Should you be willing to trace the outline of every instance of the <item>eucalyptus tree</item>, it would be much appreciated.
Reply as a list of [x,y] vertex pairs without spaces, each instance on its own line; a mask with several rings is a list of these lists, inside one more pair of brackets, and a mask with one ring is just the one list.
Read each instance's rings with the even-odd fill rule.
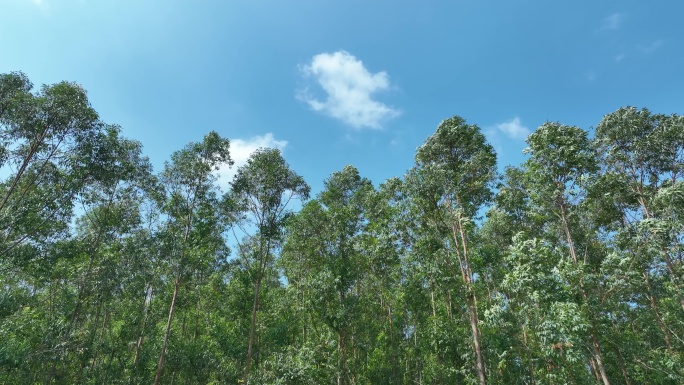
[[[599,152],[603,175],[596,185],[596,201],[606,228],[610,231],[614,252],[611,259],[614,279],[614,301],[623,305],[625,315],[641,324],[642,333],[634,337],[635,348],[623,345],[623,350],[633,350],[625,360],[638,362],[638,376],[668,378],[676,382],[681,380],[684,373],[676,368],[681,367],[684,329],[680,322],[684,314],[684,267],[682,211],[684,192],[684,118],[677,115],[655,114],[646,109],[639,110],[633,107],[624,107],[605,116],[596,129],[596,141]],[[649,352],[649,363],[642,360],[643,352]],[[623,336],[632,335],[626,331]]]
[[359,237],[359,248],[364,256],[362,267],[363,271],[360,287],[362,312],[360,319],[364,320],[358,340],[366,346],[367,362],[364,371],[369,382],[374,384],[401,383],[402,378],[404,335],[406,328],[406,313],[401,283],[403,279],[402,262],[406,249],[403,242],[404,233],[402,181],[397,178],[391,178],[380,185],[378,190],[368,188],[361,197],[365,225]]
[[288,236],[284,251],[286,269],[285,273],[289,283],[301,288],[308,297],[306,307],[314,316],[312,321],[323,325],[336,335],[337,355],[336,372],[337,384],[350,384],[353,378],[357,378],[362,375],[350,358],[350,352],[356,349],[353,345],[355,328],[359,314],[360,291],[359,286],[363,274],[364,256],[360,249],[360,235],[365,229],[367,220],[364,216],[364,202],[374,188],[369,180],[360,176],[357,169],[348,165],[341,170],[332,174],[324,183],[324,190],[313,200],[307,203],[302,209],[288,224]]
[[266,274],[274,264],[274,252],[281,238],[284,219],[290,214],[288,206],[292,199],[306,200],[309,196],[310,188],[305,182],[303,178],[290,169],[279,150],[262,148],[252,154],[245,165],[239,168],[231,184],[232,189],[224,198],[225,211],[235,218],[245,234],[248,234],[251,228],[254,232],[256,250],[254,250],[255,275],[253,279],[253,296],[249,336],[243,381],[248,384],[256,335],[257,314],[259,307],[261,286]]
[[10,73],[0,75],[0,157],[0,165],[10,176],[0,184],[0,231],[3,241],[0,258],[3,262],[25,264],[34,262],[41,263],[37,246],[53,237],[65,237],[68,233],[68,224],[73,213],[73,198],[86,182],[73,173],[80,164],[75,164],[75,159],[88,159],[88,141],[104,128],[96,112],[89,104],[85,90],[73,83],[63,82],[41,88],[39,92],[32,93],[33,85],[23,73]]
[[[641,221],[644,226],[649,227],[650,239],[657,242],[659,236],[663,242],[661,256],[669,279],[680,295],[680,305],[684,310],[684,300],[682,282],[682,262],[675,249],[667,250],[681,241],[681,227],[674,223],[678,200],[681,195],[684,181],[684,117],[673,115],[653,114],[646,109],[638,110],[633,107],[625,107],[605,116],[597,127],[596,138],[602,158],[602,163],[606,172],[618,177],[628,194],[622,196],[623,217],[625,222]],[[634,213],[628,210],[638,208],[641,212],[641,216],[631,217]]]
[[[104,125],[89,103],[85,90],[73,83],[64,82],[43,87],[37,92],[32,92],[33,86],[26,76],[20,73],[0,74],[0,140],[2,144],[0,164],[10,176],[0,184],[0,231],[3,237],[0,252],[0,264],[4,280],[13,275],[13,285],[32,289],[24,307],[33,311],[13,313],[15,320],[26,320],[27,324],[16,324],[16,331],[35,323],[37,317],[48,323],[39,343],[24,360],[24,367],[29,367],[34,380],[47,381],[61,376],[66,382],[77,378],[76,370],[70,363],[76,362],[74,353],[81,348],[87,353],[82,355],[81,370],[93,345],[78,337],[89,334],[81,326],[84,316],[84,305],[89,299],[92,285],[98,279],[91,279],[99,253],[107,242],[117,237],[108,235],[129,231],[135,224],[136,210],[122,211],[129,215],[118,217],[122,197],[113,195],[111,186],[128,177],[108,168],[114,164],[128,164],[142,174],[146,173],[145,162],[139,155],[140,145],[118,137],[118,128]],[[74,213],[85,211],[102,218],[97,225],[85,226],[81,220],[73,221]],[[82,258],[89,259],[88,269],[78,265]],[[102,200],[105,189],[110,199],[109,205]],[[20,343],[32,347],[31,337]],[[109,208],[118,213],[108,216]],[[120,145],[128,149],[119,151]],[[22,317],[31,316],[33,321]]]
[[[326,318],[326,314],[320,307],[324,301],[321,292],[322,283],[318,273],[321,269],[321,260],[325,255],[325,247],[329,239],[325,238],[326,230],[330,225],[324,207],[317,198],[304,203],[302,208],[287,220],[285,238],[279,264],[287,281],[288,296],[297,317],[291,320],[300,329],[292,347],[302,353],[303,362],[297,363],[296,368],[302,373],[294,378],[306,384],[333,383],[339,366],[332,348],[336,346],[338,337],[335,329],[330,328]],[[322,368],[322,370],[311,370],[314,368]]]
[[[588,330],[592,355],[589,362],[594,371],[605,385],[610,383],[603,357],[600,337],[600,310],[592,303],[596,295],[590,289],[601,290],[593,281],[601,277],[593,273],[596,266],[600,266],[602,255],[591,255],[591,235],[584,231],[577,208],[586,193],[585,183],[598,169],[594,150],[586,131],[577,127],[548,122],[538,128],[527,140],[529,147],[524,151],[530,155],[525,165],[530,191],[530,198],[537,212],[543,215],[548,226],[547,234],[552,242],[561,242],[568,252],[571,264],[561,271],[570,286],[578,287],[582,300],[577,304],[586,309],[585,313],[590,326]],[[584,242],[580,245],[584,252],[582,256],[578,250],[578,241]],[[565,261],[559,260],[561,268]]]
[[114,319],[112,312],[123,296],[121,282],[141,272],[126,268],[135,253],[122,252],[129,238],[139,231],[144,217],[141,207],[156,191],[158,184],[151,172],[152,168],[147,158],[142,156],[141,143],[122,138],[118,126],[107,126],[104,131],[88,139],[89,153],[86,159],[76,160],[81,166],[76,173],[78,177],[86,182],[86,186],[77,196],[75,201],[81,212],[75,223],[74,236],[70,241],[73,245],[72,254],[64,264],[68,279],[66,283],[74,292],[73,306],[67,319],[66,335],[68,354],[80,350],[80,367],[75,382],[81,382],[80,376],[96,367],[97,356],[101,353],[97,347],[95,333],[102,310],[110,322]]
[[161,176],[161,180],[165,187],[165,201],[162,209],[168,219],[162,230],[161,240],[164,244],[165,258],[173,278],[173,287],[154,383],[158,384],[162,378],[166,353],[172,328],[172,324],[184,278],[189,278],[196,269],[203,269],[214,264],[216,258],[225,257],[225,244],[221,234],[224,230],[226,217],[222,215],[219,209],[218,188],[214,172],[223,164],[233,164],[229,152],[230,142],[211,131],[204,138],[202,142],[189,144],[183,149],[172,154],[171,162],[167,162]]
[[468,330],[469,321],[463,324],[459,315],[467,315],[467,301],[461,301],[465,296],[460,295],[463,288],[460,271],[452,260],[455,256],[448,253],[449,230],[440,219],[442,212],[436,204],[436,198],[430,196],[434,187],[420,179],[426,175],[418,174],[415,169],[410,171],[401,187],[402,197],[400,213],[395,220],[399,222],[403,249],[402,268],[404,301],[405,311],[407,315],[407,331],[411,341],[404,354],[408,363],[406,378],[419,383],[464,382],[469,375],[472,381],[472,362],[474,357],[472,344],[462,342],[472,340],[472,332]]
[[496,174],[496,155],[477,125],[468,125],[463,118],[455,116],[445,120],[438,126],[437,131],[418,148],[416,155],[416,165],[407,178],[413,201],[422,213],[422,223],[438,235],[443,260],[450,272],[461,277],[462,291],[466,301],[466,316],[470,325],[473,351],[475,358],[475,372],[480,384],[486,384],[486,373],[479,322],[476,286],[482,276],[476,269],[472,240],[478,211],[492,199],[491,186]]
[[579,317],[579,307],[568,299],[572,297],[571,288],[559,273],[563,254],[547,241],[549,226],[549,211],[545,208],[538,208],[534,202],[536,191],[532,186],[534,181],[526,167],[507,167],[497,188],[494,204],[488,211],[486,220],[481,228],[478,247],[497,285],[485,314],[486,324],[492,334],[492,343],[487,352],[492,359],[498,361],[496,374],[501,383],[543,383],[547,381],[556,381],[575,384],[586,382],[585,376],[577,375],[584,370],[586,361],[581,349],[567,349],[584,341],[576,336],[586,329],[586,322]]

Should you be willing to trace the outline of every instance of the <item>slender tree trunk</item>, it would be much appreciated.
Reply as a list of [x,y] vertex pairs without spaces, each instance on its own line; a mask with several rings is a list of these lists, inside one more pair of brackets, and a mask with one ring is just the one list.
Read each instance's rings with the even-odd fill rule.
[[[579,262],[576,253],[572,236],[569,227],[565,205],[562,196],[559,199],[559,207],[561,211],[561,220],[569,247],[571,256],[575,265],[579,267]],[[592,326],[591,336],[592,342],[592,346],[597,368],[604,385],[610,385],[605,368],[603,364],[600,345],[595,331]],[[583,284],[579,283],[584,301],[588,301],[588,296]]]
[[564,231],[566,236],[566,240],[568,243],[569,248],[571,257],[575,265],[579,264],[574,245],[573,238],[570,231],[567,216],[565,204],[560,197],[561,201],[559,205],[561,212],[561,218]]
[[[100,304],[97,311],[95,320],[93,324],[92,332],[93,338],[93,342],[96,337],[98,333],[98,329],[100,328],[99,323],[100,316],[102,311],[103,306],[100,302]],[[93,353],[93,355],[91,359],[89,372],[94,373],[97,365],[97,361],[99,358],[99,349]],[[102,338],[102,332],[100,332],[100,342]],[[106,309],[105,311],[105,318],[106,316]]]
[[474,296],[473,294],[469,301],[469,308],[471,329],[473,336],[473,341],[476,354],[476,359],[477,371],[480,385],[485,385],[486,383],[484,362],[483,362],[479,336],[477,313],[475,307],[475,303]]
[[[475,293],[473,274],[469,262],[467,242],[463,226],[461,213],[458,213],[455,223],[452,218],[452,230],[454,241],[458,246],[459,242],[463,251],[456,247],[457,254],[459,257],[460,264],[465,287],[467,291],[469,315],[474,348],[476,357],[476,369],[480,385],[486,385],[486,375],[484,362],[480,340],[480,334],[478,326],[477,301]],[[453,219],[454,212],[452,206],[450,205],[451,214]]]
[[[345,385],[349,384],[349,376],[347,360],[347,343],[348,333],[344,324],[338,331],[338,372],[337,385]],[[340,304],[344,303],[346,297],[344,291],[341,291],[339,294]]]
[[451,290],[449,288],[448,293],[448,314],[451,321],[454,321],[453,312],[453,302],[451,294]]
[[[104,357],[100,359],[100,349],[95,351],[95,354],[92,360],[91,369],[90,368],[91,373],[95,373],[96,368],[101,371],[104,365],[105,359]],[[111,312],[108,312],[105,307],[104,315],[99,336],[99,344],[102,344],[102,342],[106,333],[107,329],[108,322],[111,316]],[[100,362],[98,365],[98,359]]]
[[176,302],[179,290],[182,276],[180,270],[174,284],[174,290],[168,316],[164,339],[158,363],[157,370],[155,376],[154,384],[158,385],[163,371],[165,355],[166,350],[168,345],[168,341],[174,313],[175,309]]
[[[151,304],[153,297],[153,290],[151,286],[149,290],[149,295],[147,295],[148,290],[146,290],[145,295],[143,307],[144,316],[143,321],[138,340],[137,340],[135,353],[134,357],[133,368],[133,373],[137,372],[137,368],[140,358],[140,353],[142,345],[144,338],[146,328],[149,315],[149,307]],[[148,297],[149,299],[149,305],[148,302]]]
[[[435,384],[442,381],[442,372],[443,366],[442,359],[440,351],[440,345],[438,339],[435,343],[435,354],[437,358],[438,372],[438,378],[433,378],[433,384]],[[435,298],[434,281],[431,285],[431,300],[433,319],[432,318],[433,331],[433,335],[436,336],[438,335],[437,325],[436,304]]]
[[[80,317],[80,312],[85,298],[88,294],[85,287],[90,278],[91,273],[94,265],[96,255],[102,243],[102,239],[104,231],[104,227],[100,226],[98,230],[97,234],[90,248],[89,254],[90,254],[88,266],[81,282],[79,283],[77,291],[77,297],[76,304],[70,318],[71,322],[67,330],[67,334],[78,326],[78,322]],[[109,209],[113,202],[117,189],[118,181],[112,192],[109,196],[105,207],[106,207],[102,221],[106,222],[109,216]],[[91,225],[95,225],[94,224],[91,220]]]
[[667,328],[659,313],[657,304],[657,300],[652,290],[648,276],[647,271],[642,271],[642,275],[644,279],[645,284],[647,288],[648,292],[649,303],[655,318],[663,334],[666,345],[668,351],[672,352],[672,346]]
[[[99,302],[97,308],[95,319],[93,327],[89,329],[89,334],[87,346],[86,350],[81,354],[81,364],[78,376],[76,378],[76,383],[82,383],[82,379],[87,372],[88,360],[93,360],[92,356],[94,351],[94,344],[97,333],[97,325],[99,321],[100,312],[103,306],[101,297],[99,297]],[[92,364],[91,366],[91,372],[92,370]]]
[[[667,269],[670,274],[672,284],[674,285],[677,290],[677,293],[679,293],[679,300],[681,308],[684,309],[684,294],[679,281],[679,277],[675,273],[674,267],[671,259],[666,250],[661,250],[661,254],[663,255],[666,265]],[[639,196],[638,200],[647,219],[651,219],[653,214],[648,210],[646,202],[643,196],[643,188],[637,188],[637,192]]]
[[632,385],[632,383],[628,375],[623,357],[618,346],[616,344],[615,349],[615,350],[617,354],[618,360],[619,365],[625,381],[625,385]]
[[606,385],[610,384],[604,365],[603,365],[599,342],[596,336],[596,332],[592,332],[592,343],[596,359],[597,364],[602,381]]
[[[94,322],[92,327],[89,332],[90,334],[90,340],[89,345],[92,350],[94,343],[97,334],[99,321],[102,308],[103,306],[101,301],[97,307],[97,309]],[[97,356],[97,351],[93,351],[95,352],[90,353],[90,372],[94,371],[94,363]],[[81,378],[86,371],[85,367],[88,363],[84,358],[82,362],[81,373]]]
[[[162,375],[166,350],[168,345],[168,341],[177,299],[181,283],[184,262],[185,250],[183,249],[181,253],[181,257],[178,266],[178,271],[174,285],[174,290],[168,316],[164,339],[155,376],[154,385],[158,385]],[[194,194],[193,192],[193,198],[190,205],[190,213],[189,213],[185,224],[185,228],[183,238],[183,248],[186,245],[193,219],[194,206],[196,189]]]
[[243,380],[243,384],[247,385],[249,381],[249,376],[254,347],[256,328],[257,313],[259,306],[259,295],[261,283],[266,271],[266,262],[267,254],[270,253],[271,247],[271,240],[265,241],[263,239],[260,241],[258,275],[255,285],[253,301],[253,306],[250,325],[250,333],[248,345],[247,358],[245,366],[245,371]]
[[345,348],[343,340],[343,332],[338,330],[338,366],[337,385],[347,385],[346,377],[346,373],[344,369],[346,359],[345,352]]
[[245,367],[245,371],[243,381],[244,385],[248,384],[250,370],[253,352],[253,348],[255,337],[256,321],[258,308],[260,287],[262,282],[261,265],[259,268],[259,275],[255,284],[253,300],[253,307],[251,315],[250,330],[249,340],[248,344],[247,357]]
[[19,181],[23,174],[26,170],[33,157],[42,143],[49,129],[49,124],[46,124],[45,128],[39,135],[36,141],[29,147],[29,152],[24,159],[11,185],[0,204],[0,210],[2,210],[5,206],[16,187]]
[[534,366],[533,364],[529,346],[525,325],[524,323],[520,326],[522,327],[523,337],[523,341],[526,351],[527,358],[528,362],[528,366],[530,374],[531,383],[532,385],[536,385],[536,383],[534,371]]
[[597,366],[593,355],[590,355],[589,359],[591,371],[594,374],[596,382],[598,384],[602,383],[601,382],[601,380]]
[[395,345],[395,339],[394,334],[392,310],[391,306],[388,304],[387,308],[388,310],[388,316],[390,331],[390,351],[392,363],[392,376],[395,383],[399,382],[398,374],[397,361],[397,357]]

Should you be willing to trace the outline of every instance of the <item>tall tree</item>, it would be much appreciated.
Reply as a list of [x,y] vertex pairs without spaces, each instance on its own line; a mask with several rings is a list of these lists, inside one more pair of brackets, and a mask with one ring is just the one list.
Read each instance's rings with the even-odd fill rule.
[[[576,222],[578,218],[574,211],[581,196],[585,191],[582,185],[589,175],[597,170],[596,160],[592,145],[585,131],[577,127],[548,122],[538,128],[527,140],[529,146],[526,152],[531,156],[525,164],[532,191],[531,198],[538,210],[545,210],[553,215],[547,222],[553,225],[560,225],[560,231],[575,271],[569,273],[569,277],[574,280],[570,284],[579,286],[583,304],[588,310],[592,356],[589,363],[605,385],[610,384],[603,357],[598,325],[600,311],[590,303],[592,294],[587,287],[587,251],[582,258],[578,251],[577,241],[582,235],[581,226]],[[588,243],[584,243],[584,249],[588,251]]]
[[2,147],[0,154],[0,166],[9,169],[9,178],[0,185],[0,233],[4,241],[0,253],[0,258],[5,261],[20,258],[14,262],[21,264],[28,263],[29,251],[51,237],[66,236],[69,219],[73,214],[73,199],[87,182],[83,173],[76,173],[77,169],[91,166],[92,162],[80,163],[76,160],[90,160],[89,143],[104,128],[96,112],[90,105],[85,90],[73,83],[63,82],[53,85],[44,85],[38,93],[32,93],[33,85],[23,73],[0,74],[0,140]]
[[315,200],[308,202],[301,211],[289,224],[289,237],[284,251],[290,267],[288,273],[305,272],[301,275],[287,275],[288,281],[308,289],[310,309],[322,323],[336,335],[337,343],[337,385],[350,385],[352,377],[356,377],[349,366],[353,327],[359,307],[359,292],[357,286],[360,280],[364,263],[360,249],[359,236],[365,227],[364,208],[364,199],[373,188],[369,180],[360,177],[357,169],[348,165],[343,170],[334,173],[324,182],[324,189]]
[[249,383],[249,378],[255,341],[257,314],[259,307],[261,285],[267,271],[273,264],[273,253],[282,233],[283,221],[289,213],[288,205],[292,199],[308,200],[310,188],[305,182],[303,178],[290,169],[279,150],[262,148],[252,154],[245,165],[239,168],[231,184],[232,191],[225,196],[225,205],[227,212],[236,217],[244,233],[249,233],[249,225],[255,230],[256,244],[255,256],[256,272],[254,279],[254,285],[249,338],[243,379],[245,384]]
[[456,116],[445,120],[439,125],[436,132],[426,140],[416,153],[416,166],[409,175],[408,183],[412,185],[415,202],[426,215],[425,224],[434,228],[435,232],[448,239],[447,259],[456,257],[455,262],[447,261],[448,265],[457,266],[454,272],[460,274],[467,305],[467,315],[470,326],[475,360],[475,370],[480,385],[486,384],[485,365],[478,318],[476,284],[479,275],[474,270],[471,240],[473,236],[473,225],[479,209],[489,202],[492,196],[491,185],[496,174],[496,155],[477,126],[467,124],[463,118]]
[[[633,343],[621,345],[627,358],[617,357],[639,362],[639,370],[633,374],[639,378],[641,370],[652,378],[682,378],[683,372],[671,369],[681,367],[682,329],[679,321],[684,315],[684,264],[682,256],[682,237],[683,232],[681,210],[684,194],[684,118],[677,115],[656,114],[644,109],[625,107],[604,116],[596,129],[596,139],[603,176],[595,183],[594,204],[590,210],[599,214],[598,218],[606,229],[613,252],[610,265],[615,289],[611,298],[627,317],[639,323],[643,332],[636,336],[629,332],[630,326],[623,327],[616,321],[621,336],[633,336]],[[651,358],[647,364],[641,358],[646,351]]]
[[212,227],[207,224],[216,226],[215,214],[219,212],[215,171],[223,164],[232,164],[229,152],[230,142],[213,131],[205,136],[202,142],[189,144],[182,150],[175,152],[171,158],[171,162],[166,164],[161,178],[166,188],[166,201],[163,208],[169,219],[164,230],[164,238],[167,243],[168,261],[174,278],[172,295],[154,382],[156,385],[161,381],[166,353],[179,294],[185,276],[195,265],[205,263],[202,259],[215,256],[212,250],[220,246],[215,243],[207,249],[205,242],[215,239],[209,236]]

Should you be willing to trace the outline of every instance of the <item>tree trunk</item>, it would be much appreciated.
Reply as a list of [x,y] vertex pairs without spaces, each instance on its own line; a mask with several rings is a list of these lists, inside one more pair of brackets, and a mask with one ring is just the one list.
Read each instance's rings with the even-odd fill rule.
[[262,274],[258,274],[257,281],[255,285],[253,301],[253,307],[251,315],[250,330],[246,363],[245,367],[245,371],[243,381],[244,384],[247,385],[248,383],[249,376],[253,352],[253,348],[255,336],[256,320],[257,315],[259,294],[262,278]]
[[[610,385],[610,383],[602,359],[600,345],[596,333],[592,327],[591,335],[593,351],[597,369],[602,381],[604,385]],[[565,205],[562,196],[559,200],[559,207],[561,211],[561,220],[569,247],[571,256],[575,265],[578,266],[579,262],[576,253],[572,236],[569,227]],[[582,283],[580,281],[580,287],[584,301],[588,301],[588,295]]]
[[469,307],[471,329],[473,336],[473,340],[476,356],[477,374],[478,372],[479,383],[482,385],[486,385],[485,369],[482,354],[479,337],[478,320],[475,304],[474,293],[469,300],[468,308]]
[[[679,300],[681,308],[684,310],[684,297],[681,293],[683,292],[679,281],[679,277],[676,275],[674,267],[672,262],[666,250],[661,250],[661,254],[663,255],[666,265],[667,269],[670,274],[672,284],[676,287],[677,291],[679,294]],[[651,219],[653,214],[648,210],[646,202],[643,196],[643,188],[637,188],[637,192],[639,196],[638,200],[647,219]]]
[[[438,372],[438,377],[433,378],[433,384],[435,384],[442,381],[443,375],[442,377],[443,369],[442,358],[441,356],[439,339],[435,343],[435,354],[437,358]],[[437,323],[436,306],[435,295],[434,282],[431,282],[431,296],[432,314],[433,316],[432,320],[433,332],[433,336],[438,336]]]
[[[181,258],[178,267],[178,271],[174,286],[174,290],[170,307],[162,349],[158,363],[157,370],[155,376],[154,385],[158,385],[162,375],[166,349],[168,344],[169,335],[175,309],[176,302],[180,287],[184,262],[185,249],[182,249]],[[183,248],[186,245],[193,219],[194,205],[196,196],[193,195],[193,199],[191,203],[190,212],[186,220],[183,238]]]
[[[338,372],[337,385],[347,385],[349,382],[349,376],[347,362],[347,330],[342,325],[338,331]],[[346,297],[344,291],[341,291],[339,294],[340,304],[344,303]]]
[[171,304],[169,309],[169,313],[167,322],[163,344],[158,363],[158,365],[155,377],[154,384],[158,385],[162,375],[164,363],[165,353],[167,348],[169,336],[177,298],[181,281],[181,273],[179,270],[174,286],[174,290]]
[[[144,316],[142,325],[138,340],[137,340],[135,353],[134,357],[133,368],[133,372],[136,373],[138,364],[140,359],[140,353],[142,345],[144,339],[145,331],[149,314],[149,308],[151,305],[154,293],[151,286],[148,290],[145,291],[145,295],[143,307]],[[147,301],[149,297],[149,302]],[[149,295],[147,294],[149,291]]]
[[[469,262],[467,242],[463,227],[461,213],[457,213],[458,219],[455,223],[452,220],[452,231],[455,243],[460,244],[462,251],[456,246],[457,255],[459,256],[459,261],[463,261],[460,265],[465,286],[467,291],[469,315],[472,334],[473,336],[473,345],[476,357],[476,368],[480,385],[486,385],[486,376],[484,362],[482,354],[478,324],[477,305],[477,299],[475,293],[473,274]],[[450,208],[453,217],[453,209]]]
[[618,346],[616,345],[615,347],[617,355],[619,365],[626,385],[632,385],[632,383],[628,375],[623,357]]
[[652,311],[663,334],[667,349],[671,352],[673,351],[672,346],[667,328],[664,322],[660,316],[658,311],[657,300],[652,290],[648,276],[647,271],[642,271],[642,275],[646,286],[648,291],[649,304],[650,304]]
[[343,331],[338,331],[338,368],[337,385],[347,385],[348,381],[346,367],[346,343],[344,333]]
[[599,343],[595,332],[592,332],[592,343],[597,364],[602,381],[606,385],[611,385],[609,380],[604,366],[602,360],[601,352]]
[[530,377],[531,383],[532,385],[536,385],[536,381],[535,378],[533,361],[532,360],[530,350],[528,343],[527,333],[526,330],[524,322],[521,326],[523,334],[523,342],[525,349],[525,353],[527,357],[528,365],[528,369],[530,373]]
[[388,316],[390,331],[390,351],[392,363],[392,376],[395,383],[398,383],[399,379],[398,377],[397,358],[394,334],[392,310],[390,305],[388,304],[387,308],[388,310]]
[[591,372],[594,374],[595,378],[597,384],[600,384],[601,380],[600,377],[596,364],[595,360],[593,355],[590,355],[589,360],[590,358],[590,364]]
[[41,132],[35,142],[31,144],[31,147],[29,148],[29,152],[24,159],[11,185],[0,204],[0,210],[2,210],[5,206],[16,187],[19,181],[23,174],[26,170],[33,157],[36,153],[39,147],[42,143],[50,127],[46,125],[45,129]]

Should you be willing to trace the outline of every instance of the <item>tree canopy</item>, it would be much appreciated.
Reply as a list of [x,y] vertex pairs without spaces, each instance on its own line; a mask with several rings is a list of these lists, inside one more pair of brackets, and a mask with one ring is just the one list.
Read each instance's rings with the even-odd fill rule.
[[461,384],[682,384],[684,375],[684,118],[626,106],[608,114],[592,130],[546,121],[527,138],[527,161],[497,174],[497,155],[478,126],[458,116],[445,119],[415,152],[415,164],[403,175],[375,184],[350,165],[332,172],[317,195],[276,149],[258,148],[236,172],[227,192],[220,191],[216,170],[234,163],[229,140],[213,132],[173,153],[161,171],[155,172],[140,143],[123,137],[119,126],[102,122],[79,84],[64,82],[35,89],[24,73],[0,74],[0,311],[0,383],[15,384]]

